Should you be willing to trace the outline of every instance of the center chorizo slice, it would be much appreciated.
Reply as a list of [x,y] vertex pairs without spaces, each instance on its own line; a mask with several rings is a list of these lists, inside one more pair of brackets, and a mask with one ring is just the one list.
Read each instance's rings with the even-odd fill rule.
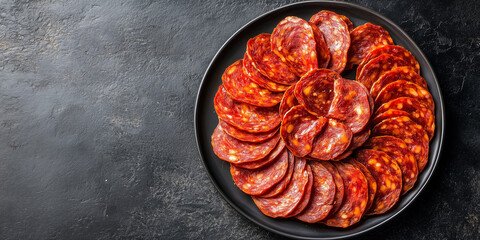
[[271,107],[259,107],[255,106],[235,100],[229,96],[222,84],[218,90],[214,99],[214,104],[215,110],[220,119],[242,130],[250,132],[269,132],[278,126],[281,122],[281,118],[278,112],[278,105]]
[[271,107],[277,105],[281,100],[284,94],[280,92],[273,92],[261,87],[244,74],[243,67],[243,60],[238,60],[227,68],[222,76],[223,86],[230,96],[236,100],[247,103],[253,105],[263,107]]
[[278,56],[289,66],[291,71],[295,72],[297,76],[302,76],[311,70],[318,68],[318,63],[316,51],[316,44],[314,32],[308,22],[300,18],[292,16],[289,16],[284,19],[277,25],[272,34],[271,39],[271,47],[274,53]]
[[359,132],[352,135],[352,139],[350,144],[346,150],[341,154],[333,159],[334,160],[336,161],[344,159],[351,155],[355,149],[361,146],[369,139],[371,132],[370,127],[366,126],[363,130]]
[[275,147],[280,139],[280,134],[278,133],[271,138],[263,142],[256,143],[241,141],[234,138],[225,133],[222,128],[221,125],[217,125],[212,136],[212,144],[214,152],[220,159],[236,164],[255,161],[263,158],[267,156]]
[[367,124],[371,116],[368,94],[362,87],[361,83],[341,78],[335,80],[334,87],[334,96],[332,103],[328,112],[327,117],[335,118],[343,123],[351,129],[352,133],[359,133]]
[[364,85],[367,89],[371,89],[372,85],[376,81],[385,73],[397,67],[407,66],[407,62],[402,59],[389,54],[384,54],[368,62],[361,70],[361,71],[357,68],[356,80]]
[[285,190],[276,196],[266,198],[264,197],[252,196],[253,199],[258,208],[266,215],[274,218],[281,217],[285,217],[295,210],[295,209],[301,201],[308,183],[309,178],[308,171],[305,171],[306,165],[306,160],[301,158],[295,158],[295,165],[292,179]]
[[380,26],[369,23],[365,24],[357,27],[350,33],[351,41],[350,47],[348,51],[348,64],[352,66],[360,64],[361,62],[367,55],[372,49],[385,45],[393,45],[393,41],[389,33],[385,29]]
[[298,102],[294,94],[295,86],[297,85],[292,85],[286,90],[280,103],[279,110],[279,112],[282,117],[293,107],[300,104]]
[[253,38],[248,41],[246,53],[251,57],[252,63],[254,66],[260,73],[276,83],[290,85],[296,82],[299,78],[294,73],[290,71],[289,67],[272,51],[271,44],[271,34],[263,33]]
[[342,205],[336,213],[324,220],[324,223],[329,226],[346,228],[358,222],[364,214],[368,199],[368,183],[363,173],[357,168],[350,163],[338,162],[334,162],[344,182],[345,189],[345,193]]
[[310,157],[321,160],[330,160],[335,158],[341,154],[347,149],[351,142],[352,136],[353,135],[349,128],[345,125],[333,119],[329,119],[323,131],[319,134],[317,136],[313,143],[313,147],[312,151],[309,155]]
[[313,174],[313,182],[312,193],[310,201],[305,209],[300,214],[296,215],[296,218],[302,221],[310,223],[314,223],[322,220],[327,217],[333,207],[335,196],[336,189],[334,180],[332,175],[320,162],[314,161],[309,161],[310,166]]
[[383,104],[388,102],[394,99],[402,97],[409,97],[415,99],[419,102],[424,105],[434,113],[435,109],[433,98],[428,90],[414,83],[408,82],[403,80],[399,80],[391,83],[387,85],[381,90],[379,94],[375,100],[375,106],[379,107]]
[[273,162],[267,165],[257,169],[246,169],[238,167],[231,163],[231,167],[230,171],[233,179],[238,188],[247,194],[252,195],[260,195],[264,193],[277,183],[284,178],[287,172],[288,168],[288,155],[287,150],[284,149],[281,154],[277,156]]
[[318,116],[324,116],[327,114],[334,97],[334,83],[336,79],[340,79],[342,77],[337,73],[327,69],[317,69],[312,71],[311,71],[302,77],[300,81],[296,85],[294,92],[297,100],[302,105],[311,113]]
[[383,152],[369,149],[363,149],[356,152],[356,160],[362,164],[368,169],[375,179],[377,183],[377,191],[371,209],[366,213],[370,215],[384,213],[394,206],[398,200],[402,189],[402,173],[398,165],[390,156]]
[[347,23],[343,20],[342,16],[333,12],[324,10],[319,12],[311,17],[310,22],[316,25],[323,35],[331,57],[329,65],[328,63],[328,68],[336,72],[341,73],[345,68],[347,62],[347,58],[348,50],[350,46],[350,35]]
[[320,133],[327,122],[327,118],[321,117],[317,117],[309,113],[303,106],[299,105],[294,107],[287,112],[283,118],[280,130],[280,134],[282,138],[286,144],[287,148],[296,156],[303,157],[309,154],[312,150],[312,146],[315,136]]

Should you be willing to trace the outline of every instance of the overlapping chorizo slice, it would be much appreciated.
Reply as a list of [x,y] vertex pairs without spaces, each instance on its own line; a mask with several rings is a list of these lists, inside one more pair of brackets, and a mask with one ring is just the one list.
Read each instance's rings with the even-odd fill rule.
[[258,107],[235,100],[229,96],[222,84],[218,90],[214,99],[214,104],[215,110],[220,119],[242,130],[250,132],[267,132],[272,130],[278,126],[281,122],[281,118],[278,112],[278,106],[272,107]]
[[409,113],[402,110],[390,109],[381,113],[376,114],[372,120],[372,124],[373,126],[379,123],[384,120],[391,118],[404,116],[411,117]]
[[351,41],[350,47],[348,51],[348,65],[359,65],[369,52],[375,48],[385,45],[393,45],[393,41],[388,32],[380,26],[369,23],[365,24],[357,27],[350,33]]
[[353,135],[350,129],[345,125],[338,121],[333,119],[329,119],[322,132],[318,134],[313,143],[313,148],[309,156],[316,159],[323,160],[330,160],[335,158],[341,154],[347,149],[351,142],[352,136]]
[[358,68],[357,71],[356,80],[364,85],[367,89],[371,89],[372,85],[376,81],[386,72],[400,66],[405,66],[408,64],[402,59],[388,54],[384,54],[368,62],[361,70],[360,73]]
[[336,191],[335,182],[331,173],[319,162],[313,161],[309,161],[309,164],[312,170],[313,176],[313,182],[312,193],[310,201],[305,209],[300,214],[296,215],[296,218],[302,221],[310,223],[314,223],[322,220],[328,216],[333,207],[335,196]]
[[368,199],[368,183],[363,173],[357,168],[350,163],[338,162],[334,162],[344,182],[345,189],[345,193],[342,205],[336,213],[324,220],[324,223],[329,226],[346,228],[358,222],[364,214]]
[[317,69],[312,71],[311,71],[302,77],[300,81],[296,85],[294,92],[295,92],[295,96],[299,103],[304,106],[311,113],[317,116],[324,116],[327,114],[334,97],[334,84],[335,80],[341,78],[339,74],[333,71],[326,69]]
[[223,85],[228,94],[234,99],[238,101],[244,102],[253,105],[263,107],[271,107],[277,105],[281,100],[284,94],[280,92],[272,92],[266,89],[261,87],[244,74],[243,69],[243,60],[239,60],[227,68],[222,76]]
[[316,50],[317,56],[318,68],[327,68],[331,57],[330,52],[325,42],[325,41],[324,37],[322,33],[314,23],[308,22],[312,29],[316,43]]
[[267,198],[263,197],[252,196],[253,199],[258,208],[266,215],[274,218],[281,217],[285,217],[295,210],[295,209],[301,201],[308,183],[309,178],[308,173],[306,169],[306,160],[301,158],[295,158],[295,164],[294,169],[293,176],[290,182],[285,190],[276,196]]
[[307,206],[310,201],[311,197],[312,188],[313,184],[313,176],[312,171],[310,165],[307,164],[305,171],[307,171],[308,175],[308,182],[303,195],[302,198],[302,199],[295,209],[289,214],[285,217],[293,217],[297,215],[303,211]]
[[272,137],[278,132],[279,128],[276,128],[268,132],[264,132],[254,133],[249,132],[239,129],[234,126],[227,123],[225,121],[219,120],[219,123],[224,131],[230,136],[242,141],[253,142],[261,142],[266,140]]
[[281,84],[290,85],[296,82],[299,78],[294,74],[296,73],[290,71],[289,67],[272,51],[271,44],[271,34],[263,33],[253,38],[248,41],[247,46],[246,54],[251,58],[253,66],[263,75],[269,79],[277,83]]
[[295,96],[294,92],[295,88],[296,85],[292,85],[286,90],[280,103],[279,110],[279,112],[282,117],[293,107],[297,105],[299,105],[298,101]]
[[261,197],[267,198],[276,196],[281,193],[286,189],[290,182],[293,176],[294,169],[295,165],[295,159],[292,153],[288,151],[289,162],[289,166],[287,170],[286,176],[279,182],[272,187],[268,191],[261,195]]
[[344,159],[351,155],[355,149],[363,145],[365,141],[367,141],[370,136],[371,131],[369,126],[367,126],[360,132],[356,133],[352,135],[352,139],[350,144],[346,150],[341,154],[333,159],[334,160],[336,161]]
[[302,76],[311,70],[318,68],[318,64],[316,50],[316,43],[314,34],[311,26],[304,20],[300,18],[292,16],[289,16],[284,19],[277,25],[272,34],[271,39],[271,47],[274,53],[278,56],[289,66],[291,71],[296,73],[297,76]]
[[409,82],[402,80],[398,80],[387,85],[382,89],[375,100],[375,106],[379,107],[383,104],[400,97],[409,97],[415,99],[419,102],[424,105],[433,112],[435,111],[434,101],[431,95],[428,90],[414,83]]
[[263,158],[267,156],[275,147],[280,139],[280,134],[276,132],[276,135],[269,139],[263,142],[256,143],[240,141],[230,136],[223,131],[221,125],[217,125],[212,136],[212,144],[214,152],[220,159],[236,164],[255,161]]
[[342,16],[337,14],[333,12],[324,10],[316,14],[311,17],[310,22],[316,25],[323,35],[327,46],[330,52],[331,58],[329,63],[328,68],[339,73],[343,72],[344,69],[347,62],[347,56],[348,50],[350,46],[350,36],[347,23],[343,20]]
[[353,165],[359,169],[364,175],[367,181],[368,185],[368,201],[366,206],[365,211],[366,212],[370,209],[373,203],[377,190],[377,184],[375,179],[369,170],[362,164],[357,161],[353,158],[349,158],[346,162],[347,162]]
[[343,123],[351,129],[352,133],[360,132],[367,124],[371,115],[368,94],[362,87],[360,83],[341,78],[335,80],[334,87],[334,97],[327,115],[327,117],[335,118]]
[[375,198],[371,207],[367,213],[368,215],[379,214],[386,212],[392,207],[393,207],[398,200],[402,189],[402,173],[398,165],[390,156],[383,152],[369,149],[363,149],[356,152],[356,160],[362,164],[368,169],[375,179],[377,183],[377,189]]
[[374,82],[370,90],[370,93],[374,99],[377,97],[379,92],[388,84],[398,80],[403,80],[414,83],[426,89],[427,89],[427,84],[424,78],[419,75],[410,67],[406,66],[402,67],[398,67],[384,73],[378,80]]
[[337,169],[333,164],[329,162],[324,161],[320,163],[332,174],[332,175],[335,185],[336,192],[335,193],[334,199],[333,206],[330,212],[327,217],[332,215],[336,213],[342,204],[344,196],[344,185],[343,180],[340,174]]
[[299,105],[294,107],[287,112],[283,118],[280,130],[280,134],[282,138],[285,142],[288,149],[296,156],[303,157],[309,154],[312,150],[312,146],[314,138],[317,134],[321,132],[326,123],[327,123],[328,119],[324,117],[317,117],[309,113],[303,106]]
[[270,163],[274,160],[275,160],[278,155],[285,149],[285,144],[282,139],[280,139],[275,148],[265,157],[261,159],[255,161],[242,163],[235,164],[235,166],[242,168],[249,169],[256,169],[266,165]]
[[402,189],[401,194],[404,194],[411,189],[414,185],[417,179],[418,174],[418,170],[417,163],[414,156],[404,141],[398,138],[391,136],[377,136],[369,139],[366,143],[364,147],[379,151],[385,152],[388,155],[395,161],[396,161],[401,170],[402,174],[402,181],[403,185]]
[[268,78],[260,73],[255,67],[252,62],[251,57],[246,53],[245,52],[243,63],[244,67],[243,70],[245,75],[260,86],[274,92],[284,92],[290,86],[277,83],[272,81]]
[[357,72],[361,72],[361,69],[371,60],[383,54],[389,54],[402,59],[409,64],[407,65],[411,67],[416,71],[414,72],[419,73],[420,69],[420,67],[416,59],[415,58],[409,51],[402,47],[397,45],[385,45],[374,49],[367,54],[367,55],[363,60],[358,67]]
[[372,130],[372,136],[379,136],[388,135],[396,137],[402,139],[407,145],[410,150],[414,155],[417,162],[419,174],[423,170],[425,166],[428,161],[429,143],[429,139],[427,134],[421,125],[417,124],[407,116],[403,116],[384,120],[375,126]]
[[354,26],[352,22],[351,22],[349,18],[343,15],[339,15],[343,21],[347,24],[348,31],[351,32],[354,30]]
[[267,165],[257,169],[246,169],[238,167],[231,163],[231,167],[230,171],[233,179],[238,188],[247,194],[252,195],[260,195],[264,193],[277,183],[284,178],[287,172],[288,168],[288,153],[286,149],[284,149],[281,154],[277,156],[273,162]]
[[[435,129],[435,117],[432,111],[426,107],[418,101],[412,98],[408,97],[401,97],[390,101],[384,104],[376,111],[375,116],[373,122],[380,122],[380,120],[387,118],[387,115],[392,115],[392,111],[403,111],[409,113],[409,117],[414,121],[423,127],[427,133],[430,139],[433,137]],[[385,113],[389,112],[389,114]]]

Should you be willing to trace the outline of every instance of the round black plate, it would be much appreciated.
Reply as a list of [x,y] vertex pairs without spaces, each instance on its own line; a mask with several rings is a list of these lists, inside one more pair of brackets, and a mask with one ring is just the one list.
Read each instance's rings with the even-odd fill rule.
[[[437,80],[430,64],[422,52],[409,36],[390,20],[374,11],[354,4],[343,2],[316,1],[291,4],[271,11],[255,19],[236,32],[222,47],[213,59],[204,76],[197,97],[194,121],[198,148],[205,166],[214,184],[225,199],[238,211],[247,218],[266,229],[285,236],[302,239],[337,239],[355,236],[375,228],[397,215],[411,203],[427,184],[437,164],[442,145],[444,132],[444,108],[441,94]],[[333,228],[318,224],[307,224],[294,219],[274,219],[263,215],[255,205],[250,197],[242,192],[234,184],[229,169],[229,163],[221,160],[214,154],[211,144],[211,135],[218,122],[213,103],[214,96],[221,83],[221,77],[226,67],[243,57],[248,39],[264,32],[271,33],[278,22],[287,16],[297,16],[307,20],[314,14],[322,10],[330,10],[348,17],[357,26],[370,22],[384,27],[390,34],[396,44],[402,46],[411,51],[418,61],[421,67],[421,74],[426,80],[436,104],[436,130],[435,135],[430,144],[429,162],[419,177],[415,187],[404,196],[402,196],[394,208],[382,215],[365,218],[353,226],[347,229]],[[355,73],[351,70],[341,75],[350,79],[355,79]]]

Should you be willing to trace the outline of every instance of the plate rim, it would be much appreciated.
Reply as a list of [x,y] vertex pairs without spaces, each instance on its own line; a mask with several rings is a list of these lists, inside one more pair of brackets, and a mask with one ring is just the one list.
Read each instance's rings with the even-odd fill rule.
[[[429,60],[425,55],[422,50],[412,38],[398,25],[382,14],[374,10],[355,3],[326,0],[312,0],[293,3],[278,7],[268,11],[256,17],[245,24],[236,31],[226,40],[215,54],[209,64],[204,74],[200,83],[195,102],[194,117],[194,124],[195,138],[198,152],[202,163],[208,174],[209,178],[222,197],[238,212],[249,220],[266,230],[284,236],[297,239],[344,239],[359,236],[383,225],[404,211],[424,190],[436,170],[439,161],[443,151],[444,138],[445,134],[445,111],[444,102],[439,83],[434,70]],[[312,4],[313,3],[324,3],[333,4],[340,7],[345,6],[353,7],[372,14],[394,27],[405,36],[407,40],[413,44],[415,48],[419,49],[420,56],[425,62],[428,68],[432,69],[432,77],[437,87],[436,88],[439,98],[439,103],[435,103],[439,108],[441,117],[440,122],[440,131],[438,147],[439,149],[433,157],[432,169],[425,177],[425,183],[416,191],[408,202],[402,207],[380,222],[372,226],[354,233],[332,237],[307,237],[295,235],[277,230],[263,224],[250,216],[236,205],[230,198],[226,196],[212,176],[211,170],[207,167],[204,154],[201,150],[200,143],[199,128],[198,124],[199,120],[199,112],[198,107],[201,96],[206,84],[205,81],[218,57],[228,44],[242,32],[253,24],[267,15],[290,8],[297,5]]]

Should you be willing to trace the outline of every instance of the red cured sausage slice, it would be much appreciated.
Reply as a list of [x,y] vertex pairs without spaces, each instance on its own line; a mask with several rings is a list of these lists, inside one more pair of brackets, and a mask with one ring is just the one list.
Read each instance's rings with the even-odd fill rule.
[[285,92],[281,102],[280,103],[279,110],[280,114],[282,117],[293,107],[299,104],[294,94],[295,86],[297,85],[293,85],[289,87]]
[[360,83],[345,79],[340,78],[340,79],[335,80],[334,87],[334,92],[335,94],[327,116],[339,120],[351,129],[353,133],[360,132],[367,124],[371,115],[368,94],[362,87]]
[[416,84],[402,80],[398,80],[387,85],[381,90],[379,94],[375,100],[375,104],[378,108],[383,104],[400,97],[409,97],[415,99],[424,105],[433,112],[435,111],[434,101],[430,93],[425,89]]
[[352,22],[351,22],[349,18],[343,15],[339,15],[342,19],[347,25],[349,33],[350,31],[351,33],[354,29],[354,26]]
[[352,139],[350,144],[345,152],[341,154],[334,159],[332,159],[336,161],[344,159],[351,155],[355,149],[363,145],[365,141],[367,141],[370,136],[371,130],[370,132],[370,127],[367,126],[360,132],[353,134]]
[[312,171],[310,165],[307,164],[305,171],[307,171],[308,175],[308,183],[305,189],[305,191],[302,197],[302,199],[295,209],[288,215],[285,217],[293,217],[297,215],[303,211],[307,206],[310,201],[311,197],[312,188],[313,184],[313,176]]
[[368,149],[364,149],[357,151],[356,160],[362,164],[371,172],[377,183],[377,189],[375,198],[371,207],[367,214],[371,215],[384,213],[394,206],[398,200],[402,189],[402,173],[397,163],[384,152]]
[[398,67],[384,73],[378,80],[374,82],[370,90],[370,92],[373,98],[377,97],[379,92],[388,84],[398,80],[403,80],[414,83],[426,89],[427,89],[427,84],[424,78],[419,75],[410,67],[406,66],[402,67]]
[[271,107],[277,105],[281,100],[283,96],[283,93],[277,92],[272,92],[266,89],[261,87],[255,83],[243,73],[243,60],[239,60],[231,65],[227,68],[222,76],[223,85],[225,89],[231,97],[238,101],[244,102],[253,105],[263,107]]
[[326,219],[324,223],[329,226],[346,228],[358,222],[362,217],[366,207],[368,199],[368,183],[363,173],[357,168],[350,163],[334,162],[344,182],[345,190],[344,200],[339,210],[334,214]]
[[222,84],[218,90],[214,99],[214,104],[215,110],[220,119],[242,130],[250,132],[267,132],[272,130],[281,123],[281,118],[278,112],[278,106],[266,108],[264,107],[258,107],[237,101],[231,98],[227,93]]
[[329,162],[322,162],[322,164],[332,175],[335,184],[335,188],[336,190],[332,209],[328,215],[329,216],[331,216],[337,212],[341,205],[343,201],[344,193],[344,185],[343,180],[340,174],[335,166]]
[[296,218],[302,221],[310,223],[314,223],[322,220],[327,217],[333,206],[336,191],[335,182],[332,175],[320,162],[310,161],[309,164],[312,170],[313,176],[313,182],[312,193],[310,201],[306,208],[298,215],[296,215]]
[[313,143],[313,147],[312,151],[309,155],[310,157],[321,160],[329,160],[333,159],[344,152],[348,147],[351,141],[352,137],[352,133],[348,127],[341,123],[333,119],[329,119],[328,123],[324,128],[323,132],[317,135],[317,136]]
[[361,83],[368,89],[370,89],[374,82],[378,80],[380,76],[381,76],[386,72],[400,66],[405,66],[408,64],[402,59],[388,54],[384,54],[368,62],[363,69],[359,73],[359,69],[357,69],[357,81]]
[[387,112],[393,110],[399,110],[404,111],[408,113],[410,118],[417,123],[422,126],[427,133],[430,139],[433,137],[435,129],[435,117],[432,111],[430,110],[418,101],[412,98],[406,97],[401,97],[390,101],[384,104],[376,111],[375,116],[374,123],[375,125],[375,119],[379,118],[377,124],[381,118],[386,119]]
[[286,176],[284,178],[265,193],[260,196],[266,198],[267,198],[276,196],[285,190],[289,184],[292,178],[294,170],[295,162],[293,154],[290,153],[292,152],[286,151],[288,152],[289,160],[289,164]]
[[309,178],[308,171],[305,171],[306,165],[306,160],[299,158],[295,158],[295,165],[292,179],[286,189],[281,193],[274,197],[267,198],[263,197],[252,196],[253,199],[258,208],[266,215],[274,218],[279,217],[285,217],[295,210],[295,209],[301,201],[308,183]]
[[256,143],[240,141],[232,137],[225,133],[220,125],[217,126],[212,136],[212,144],[214,152],[220,159],[236,164],[255,161],[263,158],[267,156],[275,147],[280,139],[279,133],[264,142]]
[[230,136],[242,141],[253,142],[261,142],[266,140],[272,137],[277,133],[278,129],[279,128],[276,128],[268,132],[253,133],[242,130],[235,127],[219,119],[219,123],[224,131]]
[[368,201],[366,206],[365,211],[366,212],[370,209],[373,203],[376,194],[377,188],[377,184],[375,179],[369,170],[362,164],[357,161],[353,158],[349,158],[347,162],[353,165],[359,169],[364,175],[367,181],[368,185]]
[[238,188],[247,194],[254,195],[260,195],[264,193],[268,190],[274,185],[284,178],[287,172],[288,168],[288,155],[287,150],[284,150],[272,163],[257,169],[250,170],[237,167],[231,163],[231,169],[230,171],[233,179]]
[[393,41],[388,32],[380,26],[369,23],[359,26],[353,30],[350,34],[351,39],[351,43],[350,47],[348,51],[348,63],[352,65],[357,65],[361,63],[361,62],[372,49],[385,45],[393,45]]
[[363,60],[358,67],[357,72],[361,72],[361,69],[371,60],[383,54],[388,54],[401,58],[408,63],[408,66],[413,67],[411,68],[415,69],[416,73],[419,73],[420,69],[420,67],[418,63],[415,58],[409,51],[402,47],[397,45],[385,45],[374,49],[367,54],[367,55]]
[[317,54],[318,68],[327,68],[331,57],[330,54],[329,50],[325,42],[325,41],[324,37],[322,33],[315,24],[309,22],[309,24],[312,28],[312,29],[316,43],[316,50]]
[[408,117],[404,116],[384,120],[375,126],[372,131],[372,136],[379,136],[388,135],[396,137],[402,139],[406,143],[410,150],[414,155],[417,162],[419,174],[423,169],[428,161],[429,145],[429,140],[428,136],[423,127],[417,124],[412,120]]
[[303,76],[300,81],[296,84],[295,91],[295,96],[299,103],[304,106],[311,113],[318,116],[324,116],[327,114],[334,96],[334,84],[335,80],[341,78],[341,76],[335,72],[327,69],[318,69],[310,72]]
[[339,73],[343,72],[344,69],[347,62],[347,56],[348,50],[350,46],[350,36],[348,26],[343,19],[342,16],[330,11],[321,11],[311,17],[310,22],[316,25],[322,33],[331,56],[330,63],[328,64],[328,68]]
[[285,143],[280,139],[276,146],[266,157],[256,161],[243,163],[236,164],[234,165],[241,168],[250,169],[256,169],[268,164],[274,160],[275,160],[278,155],[285,149]]
[[303,157],[309,154],[312,150],[312,146],[314,138],[317,134],[321,132],[326,123],[327,123],[328,119],[323,117],[317,117],[310,114],[303,106],[299,105],[294,107],[287,112],[284,117],[282,123],[280,130],[280,134],[282,138],[285,142],[288,149],[296,156]]
[[374,126],[381,122],[382,121],[391,118],[404,116],[411,117],[409,113],[401,110],[391,109],[389,109],[375,116],[372,120],[372,125]]
[[247,44],[247,48],[246,52],[251,58],[253,64],[258,71],[269,79],[275,82],[282,84],[290,85],[296,82],[299,78],[294,73],[290,71],[288,66],[272,51],[271,44],[271,35],[266,33],[262,33],[254,38],[250,39]]
[[289,66],[291,71],[295,72],[297,76],[302,76],[311,70],[318,68],[318,64],[316,50],[316,43],[314,34],[311,26],[304,20],[300,18],[292,16],[287,17],[278,24],[274,30],[271,37],[271,47],[274,53],[278,56]]
[[277,83],[272,81],[268,78],[260,73],[254,66],[252,62],[251,57],[246,53],[245,52],[243,64],[244,66],[243,70],[245,75],[260,86],[274,92],[283,92],[290,86],[288,85],[279,84]]
[[402,174],[402,181],[403,185],[401,194],[404,194],[412,188],[417,180],[418,170],[417,164],[414,156],[407,146],[405,142],[398,138],[391,136],[377,136],[369,139],[365,146],[367,148],[371,148],[371,149],[384,152],[396,161],[401,170]]

